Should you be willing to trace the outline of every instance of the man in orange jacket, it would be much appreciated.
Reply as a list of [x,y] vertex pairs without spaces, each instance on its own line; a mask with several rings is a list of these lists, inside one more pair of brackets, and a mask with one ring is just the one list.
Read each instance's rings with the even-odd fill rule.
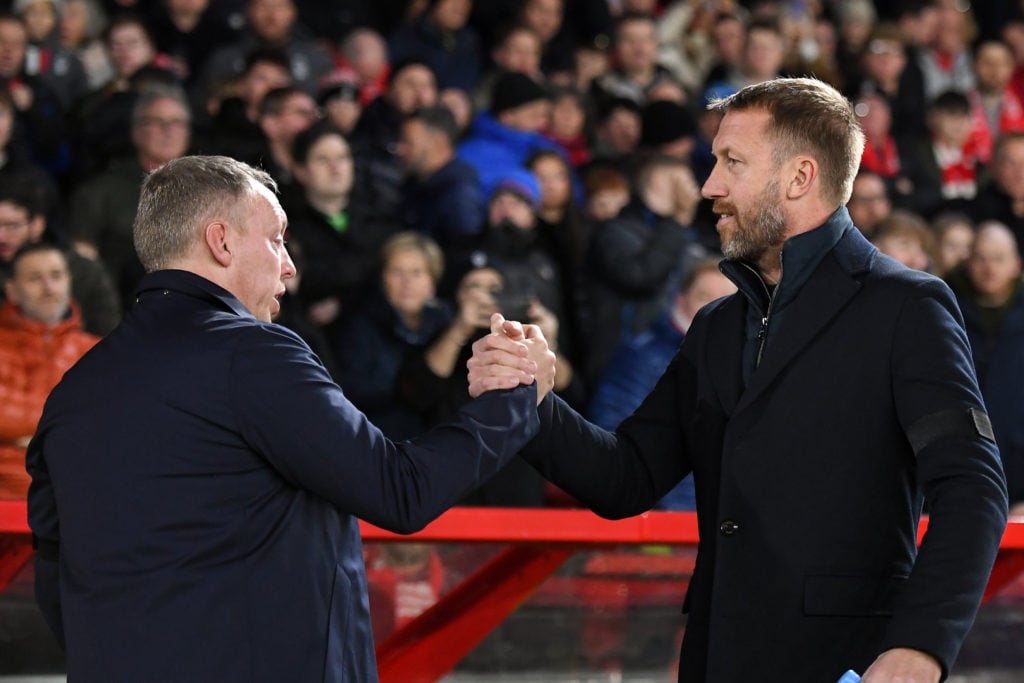
[[0,498],[25,498],[30,480],[25,468],[25,448],[35,430],[48,394],[69,368],[100,339],[82,330],[79,311],[71,299],[69,269],[64,255],[58,247],[44,242],[25,245],[13,258],[11,277],[5,284],[6,300],[0,309],[0,392],[5,397],[0,403]]

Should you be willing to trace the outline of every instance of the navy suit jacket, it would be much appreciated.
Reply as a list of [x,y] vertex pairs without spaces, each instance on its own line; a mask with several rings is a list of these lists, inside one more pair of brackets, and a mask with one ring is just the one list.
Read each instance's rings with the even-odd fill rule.
[[[693,471],[701,541],[686,603],[689,614],[680,665],[679,681],[725,683],[768,680],[814,683],[837,680],[846,669],[864,670],[882,651],[894,647],[914,648],[933,654],[948,672],[974,617],[1005,526],[1006,490],[996,444],[960,420],[982,405],[960,312],[945,283],[879,254],[842,215],[848,226],[795,297],[767,342],[762,361],[744,386],[743,361],[748,300],[739,293],[705,307],[693,323],[678,354],[645,402],[611,434],[586,423],[554,395],[540,405],[541,430],[523,454],[558,485],[605,517],[620,518],[648,510],[686,474]],[[948,412],[958,428],[912,448],[907,435],[923,418]],[[929,502],[930,527],[919,554],[915,535],[924,497]]]
[[466,406],[452,422],[408,442],[392,443],[350,404],[303,341],[286,328],[256,320],[232,295],[201,277],[182,271],[163,271],[147,276],[125,321],[65,376],[50,398],[26,460],[33,480],[29,494],[29,520],[34,534],[44,542],[59,542],[59,563],[37,558],[37,594],[48,621],[66,641],[69,676],[72,681],[309,681],[361,683],[377,680],[358,518],[397,532],[416,531],[498,470],[537,429],[536,390],[529,387],[486,395]]

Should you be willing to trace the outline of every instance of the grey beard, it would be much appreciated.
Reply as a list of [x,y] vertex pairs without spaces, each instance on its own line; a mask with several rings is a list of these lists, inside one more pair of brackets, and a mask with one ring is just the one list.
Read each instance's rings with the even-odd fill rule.
[[[775,196],[776,187],[774,185],[767,188],[758,205],[758,209],[751,219],[741,224],[737,221],[737,228],[730,241],[722,245],[723,255],[730,260],[743,261],[750,263],[757,263],[768,249],[783,244],[785,237],[785,219],[779,202],[767,198]],[[737,219],[741,218],[737,213]]]

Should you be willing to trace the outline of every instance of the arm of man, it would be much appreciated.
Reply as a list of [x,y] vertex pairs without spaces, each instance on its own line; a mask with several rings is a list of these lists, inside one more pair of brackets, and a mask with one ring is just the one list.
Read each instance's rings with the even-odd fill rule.
[[[947,676],[975,616],[1005,528],[1007,505],[1005,481],[998,453],[978,389],[969,346],[960,313],[946,285],[931,279],[918,283],[916,292],[905,301],[894,335],[892,360],[894,396],[899,418],[916,455],[918,483],[929,505],[929,526],[907,585],[898,597],[884,642],[884,653],[867,672],[867,682],[937,680],[920,661],[919,653],[927,653]],[[898,678],[914,670],[916,677]]]
[[[59,587],[59,565],[58,561],[60,534],[56,504],[52,484],[42,452],[41,439],[37,437],[30,442],[26,456],[26,468],[32,479],[28,495],[28,517],[33,536],[33,544],[37,550],[34,560],[34,588],[36,600],[44,619],[60,645],[64,647],[65,643]],[[45,433],[44,425],[40,424],[39,434]]]
[[[592,425],[553,393],[538,405],[541,423],[540,432],[520,454],[546,477],[599,515],[609,518],[623,518],[647,511],[691,470],[683,423],[694,414],[695,381],[692,360],[682,351],[672,362],[655,388],[638,410],[613,433]],[[474,344],[474,356],[470,363],[470,393],[477,396],[483,390],[499,386],[513,368],[494,367],[514,362],[515,333],[505,329],[505,334],[489,334]],[[485,374],[486,367],[493,375]]]
[[[398,443],[390,441],[347,400],[307,346],[290,331],[269,325],[243,337],[234,353],[229,393],[238,431],[252,449],[266,459],[285,480],[326,500],[340,510],[400,534],[419,530],[506,464],[537,429],[536,390],[532,384],[505,391],[488,393],[463,407],[454,420],[411,440]],[[524,353],[515,385],[531,379],[534,366]]]

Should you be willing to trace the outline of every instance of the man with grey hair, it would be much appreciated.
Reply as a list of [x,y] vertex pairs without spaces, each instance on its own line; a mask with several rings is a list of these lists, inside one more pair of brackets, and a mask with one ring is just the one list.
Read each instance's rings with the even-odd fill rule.
[[191,139],[191,114],[185,94],[178,88],[154,86],[139,96],[132,109],[131,124],[132,155],[113,160],[104,171],[79,184],[72,194],[67,224],[72,247],[80,254],[103,263],[120,294],[122,307],[127,308],[143,271],[134,252],[132,244],[132,226],[139,197],[141,183],[146,174],[161,165],[187,153]]
[[[863,672],[864,683],[935,683],[949,673],[980,602],[1005,526],[1008,495],[999,456],[971,362],[971,352],[954,297],[944,282],[881,255],[855,228],[845,207],[864,141],[850,103],[831,87],[812,79],[777,79],[747,87],[713,106],[725,114],[712,146],[716,163],[701,193],[713,202],[726,259],[720,267],[740,291],[710,304],[698,313],[677,356],[636,412],[611,433],[587,423],[554,394],[540,403],[541,430],[522,454],[560,487],[602,516],[616,519],[645,512],[686,475],[693,472],[701,544],[684,608],[688,613],[678,678],[686,683],[765,680],[835,682],[848,668]],[[524,340],[543,348],[536,328],[514,328],[496,317],[494,332],[476,343],[470,366],[471,395],[512,374],[501,360],[515,361]],[[919,551],[916,542],[922,504],[927,500],[931,521]]]
[[124,322],[66,375],[51,395],[28,454],[30,523],[37,544],[36,595],[48,623],[66,647],[69,679],[84,681],[376,682],[365,573],[357,517],[401,534],[418,530],[503,466],[537,429],[536,406],[553,385],[554,358],[548,353],[539,364],[522,354],[516,377],[528,386],[486,395],[466,405],[451,422],[410,441],[393,443],[352,406],[307,345],[295,333],[271,322],[295,268],[284,246],[286,219],[269,175],[228,157],[187,157],[172,160],[149,175],[143,187],[133,234],[146,273]]

